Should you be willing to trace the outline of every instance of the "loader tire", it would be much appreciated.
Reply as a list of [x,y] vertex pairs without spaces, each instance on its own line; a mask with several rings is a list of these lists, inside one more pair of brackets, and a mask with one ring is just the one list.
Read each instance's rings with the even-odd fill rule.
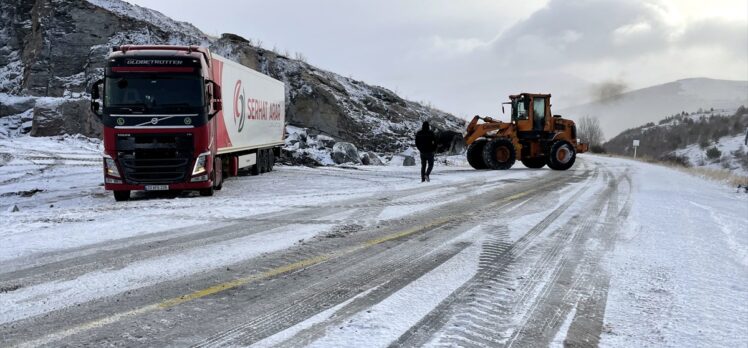
[[548,154],[547,161],[548,167],[554,170],[567,170],[574,164],[576,157],[576,152],[573,145],[566,141],[560,140],[553,143]]
[[508,138],[496,138],[486,144],[483,150],[483,161],[489,169],[498,170],[503,170],[510,169],[516,161],[516,152],[513,144]]
[[520,161],[528,168],[535,169],[539,169],[545,166],[546,164],[546,159],[542,157],[538,157],[534,158],[527,158]]
[[486,139],[478,139],[471,144],[468,148],[467,153],[467,159],[469,164],[475,169],[488,169],[483,159],[483,150],[487,141]]

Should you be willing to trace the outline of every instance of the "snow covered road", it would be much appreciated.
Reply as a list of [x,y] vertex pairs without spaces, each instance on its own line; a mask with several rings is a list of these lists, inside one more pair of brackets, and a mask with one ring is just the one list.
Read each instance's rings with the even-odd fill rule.
[[531,170],[518,166],[508,171],[477,171],[461,166],[438,166],[430,184],[421,184],[415,167],[306,168],[284,167],[263,176],[231,178],[215,197],[139,195],[135,201],[116,203],[101,187],[96,144],[63,138],[64,155],[47,139],[24,149],[8,140],[0,141],[0,218],[0,340],[3,346],[115,345],[120,346],[358,346],[472,346],[476,347],[573,345],[580,346],[748,346],[748,194],[662,167],[606,157],[582,156],[571,171]]

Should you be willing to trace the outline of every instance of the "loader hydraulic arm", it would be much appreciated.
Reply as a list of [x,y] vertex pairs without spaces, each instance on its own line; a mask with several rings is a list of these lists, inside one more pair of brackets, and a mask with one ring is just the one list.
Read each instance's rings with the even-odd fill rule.
[[[486,133],[498,130],[504,130],[512,125],[511,124],[500,122],[502,121],[495,120],[489,117],[483,117],[476,115],[471,121],[468,126],[466,133],[464,137],[467,145],[469,145],[479,138],[484,136]],[[479,119],[484,123],[478,124]]]

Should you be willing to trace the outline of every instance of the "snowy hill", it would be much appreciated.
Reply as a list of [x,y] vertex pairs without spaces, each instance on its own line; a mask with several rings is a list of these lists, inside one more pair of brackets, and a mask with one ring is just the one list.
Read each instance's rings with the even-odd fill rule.
[[414,132],[424,120],[429,120],[440,129],[462,131],[465,121],[444,112],[403,99],[388,89],[371,85],[319,69],[301,60],[253,45],[250,41],[233,34],[211,37],[189,23],[175,21],[158,12],[117,0],[98,0],[63,2],[47,0],[10,0],[0,3],[0,90],[0,118],[4,118],[5,129],[0,133],[10,135],[29,132],[33,137],[78,133],[94,137],[100,134],[100,122],[89,112],[87,91],[93,82],[102,77],[104,61],[112,46],[127,44],[155,44],[198,45],[210,47],[216,53],[285,82],[287,91],[286,102],[287,121],[292,125],[307,129],[310,135],[324,134],[337,140],[354,143],[359,149],[384,153],[397,153],[408,149]]
[[559,113],[573,119],[588,116],[599,117],[606,138],[610,139],[627,129],[651,122],[656,122],[666,115],[671,115],[685,111],[694,111],[700,109],[734,109],[742,105],[748,105],[748,81],[739,81],[719,80],[704,78],[691,78],[628,92],[610,98],[560,110]]
[[716,169],[728,169],[748,177],[748,146],[745,145],[745,134],[721,137],[711,146],[706,149],[697,144],[693,144],[681,149],[677,150],[671,153],[676,157],[686,159],[691,166],[705,167]]
[[734,109],[711,109],[688,113],[683,112],[660,120],[657,124],[651,122],[639,127],[626,130],[603,145],[609,153],[633,156],[633,140],[640,140],[638,155],[661,160],[675,162],[684,165],[729,170],[737,174],[748,176],[748,147],[744,143],[748,126],[748,110],[744,106]]

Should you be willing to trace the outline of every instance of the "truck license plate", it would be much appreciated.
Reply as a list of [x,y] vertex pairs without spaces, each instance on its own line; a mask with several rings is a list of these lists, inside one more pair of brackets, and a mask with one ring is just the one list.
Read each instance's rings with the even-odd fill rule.
[[146,185],[145,188],[146,191],[158,191],[169,190],[169,186],[167,185]]

